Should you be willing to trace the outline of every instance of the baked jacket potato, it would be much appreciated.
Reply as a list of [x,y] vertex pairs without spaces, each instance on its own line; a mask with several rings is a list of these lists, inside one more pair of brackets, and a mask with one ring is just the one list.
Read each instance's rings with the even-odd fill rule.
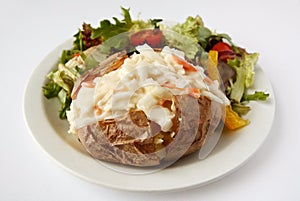
[[[216,129],[222,122],[223,108],[229,103],[224,94],[219,90],[218,83],[214,82],[206,77],[203,70],[199,71],[200,67],[196,67],[185,60],[183,55],[177,51],[167,48],[167,51],[160,49],[150,50],[147,46],[145,51],[139,49],[139,53],[128,56],[125,51],[114,54],[94,68],[84,74],[75,84],[72,94],[72,100],[71,110],[67,114],[71,126],[70,132],[74,134],[82,144],[90,155],[97,159],[122,164],[136,166],[157,166],[163,163],[172,163],[182,157],[201,149],[209,137],[213,135]],[[200,82],[206,86],[195,85],[187,80],[189,90],[182,90],[178,85],[170,84],[171,75],[163,75],[159,74],[157,80],[158,84],[155,87],[166,89],[167,97],[162,102],[160,97],[151,105],[158,105],[173,115],[157,115],[153,119],[146,107],[139,106],[138,102],[148,95],[146,91],[131,103],[129,103],[142,86],[136,86],[127,101],[125,112],[123,107],[121,114],[117,112],[111,111],[103,117],[98,117],[105,113],[105,108],[107,104],[112,104],[111,110],[118,101],[112,101],[113,93],[103,105],[97,103],[105,99],[110,92],[115,93],[120,90],[119,83],[116,87],[112,77],[107,79],[107,87],[112,87],[106,92],[97,84],[95,80],[102,80],[102,86],[105,81],[104,77],[113,72],[116,73],[120,69],[124,70],[129,65],[132,69],[133,64],[137,65],[133,68],[138,68],[143,65],[153,69],[146,72],[149,74],[162,66],[174,65],[183,76],[190,76],[184,78],[193,80],[196,73],[200,74]],[[89,118],[81,114],[75,114],[76,112],[83,113],[83,110],[89,111]],[[96,90],[101,90],[104,95],[97,99]],[[157,54],[165,60],[157,65]],[[79,97],[83,87],[92,92],[84,93]],[[122,78],[118,81],[126,84],[130,81]],[[166,76],[167,81],[162,84],[161,77]],[[141,80],[137,85],[148,78],[137,77]],[[78,101],[81,99],[89,99],[88,105],[86,101]],[[145,104],[148,104],[153,99],[148,99]],[[132,77],[132,71],[127,71],[130,76]],[[79,121],[80,118],[89,120]],[[153,57],[150,62],[148,57]],[[89,105],[90,109],[84,109]],[[155,80],[152,75],[151,80]],[[166,118],[169,118],[166,124]]]

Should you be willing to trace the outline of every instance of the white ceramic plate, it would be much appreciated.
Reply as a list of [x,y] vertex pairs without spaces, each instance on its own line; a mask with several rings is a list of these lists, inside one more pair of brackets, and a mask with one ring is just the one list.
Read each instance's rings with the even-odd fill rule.
[[24,97],[24,115],[29,129],[33,137],[45,152],[52,159],[64,168],[75,175],[88,181],[108,187],[119,189],[137,191],[173,191],[196,187],[207,184],[221,178],[237,169],[247,161],[258,149],[263,143],[268,135],[271,128],[275,112],[275,100],[273,91],[270,83],[260,67],[256,69],[254,88],[264,90],[271,94],[267,102],[251,102],[252,109],[247,118],[251,121],[250,125],[234,133],[224,132],[219,142],[211,154],[204,160],[199,160],[197,155],[191,155],[179,161],[170,167],[154,173],[148,174],[126,174],[111,170],[90,156],[73,137],[67,133],[68,127],[67,121],[63,121],[58,118],[58,112],[59,106],[57,100],[48,100],[43,96],[41,88],[45,81],[45,76],[50,70],[55,68],[62,50],[67,49],[71,47],[72,41],[70,39],[53,50],[41,63],[32,74],[27,86]]

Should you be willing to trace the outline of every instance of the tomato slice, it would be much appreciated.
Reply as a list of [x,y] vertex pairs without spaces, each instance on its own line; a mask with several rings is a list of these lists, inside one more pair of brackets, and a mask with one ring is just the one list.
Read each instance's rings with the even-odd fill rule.
[[223,42],[219,42],[217,43],[213,46],[211,50],[214,50],[219,52],[222,51],[229,50],[233,51],[230,45],[226,43]]
[[158,47],[161,43],[162,37],[162,33],[159,29],[155,29],[153,30],[143,30],[133,34],[130,38],[131,44],[135,46],[144,44],[145,43],[146,43],[152,47]]
[[222,42],[219,42],[217,43],[213,46],[211,50],[218,51],[219,59],[225,62],[228,60],[226,59],[233,59],[235,57],[235,53],[230,45],[226,43]]
[[130,40],[131,44],[135,46],[142,45],[144,42],[145,44],[145,36],[144,38],[143,34],[144,33],[138,32],[136,33],[132,35],[131,34]]

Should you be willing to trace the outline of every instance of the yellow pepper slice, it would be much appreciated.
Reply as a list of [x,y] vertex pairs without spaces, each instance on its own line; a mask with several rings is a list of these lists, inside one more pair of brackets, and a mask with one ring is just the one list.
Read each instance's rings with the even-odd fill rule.
[[213,80],[217,80],[220,84],[220,79],[218,70],[217,65],[218,67],[218,52],[213,50],[210,50],[208,54],[208,65],[207,70],[208,76]]

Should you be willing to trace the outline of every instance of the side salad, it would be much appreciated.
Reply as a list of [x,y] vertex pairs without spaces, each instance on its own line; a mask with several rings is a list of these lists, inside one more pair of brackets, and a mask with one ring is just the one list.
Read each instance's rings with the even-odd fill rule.
[[[163,47],[165,45],[183,50],[188,58],[190,60],[206,68],[206,73],[213,79],[219,79],[216,74],[220,74],[225,94],[231,102],[231,106],[226,108],[225,124],[227,128],[234,130],[242,127],[248,124],[248,120],[241,118],[251,110],[249,106],[249,101],[259,100],[263,101],[267,100],[269,94],[262,91],[256,91],[250,94],[248,89],[252,86],[255,78],[255,66],[258,60],[259,53],[250,53],[233,43],[232,39],[227,34],[214,32],[204,25],[202,18],[199,16],[194,17],[188,16],[184,23],[178,23],[171,26],[164,24],[162,19],[136,20],[132,19],[129,7],[128,9],[121,7],[122,15],[122,20],[113,16],[113,22],[107,19],[101,20],[98,27],[93,27],[85,22],[74,36],[73,47],[67,50],[63,50],[57,67],[46,76],[47,80],[42,88],[44,96],[48,99],[53,98],[58,98],[61,105],[59,112],[59,116],[62,120],[66,118],[66,111],[70,110],[70,105],[72,101],[71,94],[75,81],[86,71],[96,66],[101,60],[118,51],[125,50],[129,52],[135,51],[134,46],[140,45],[146,43],[155,48]],[[96,57],[88,56],[90,52],[94,48],[98,48],[101,55]],[[126,32],[133,32],[130,37],[121,34]]]

